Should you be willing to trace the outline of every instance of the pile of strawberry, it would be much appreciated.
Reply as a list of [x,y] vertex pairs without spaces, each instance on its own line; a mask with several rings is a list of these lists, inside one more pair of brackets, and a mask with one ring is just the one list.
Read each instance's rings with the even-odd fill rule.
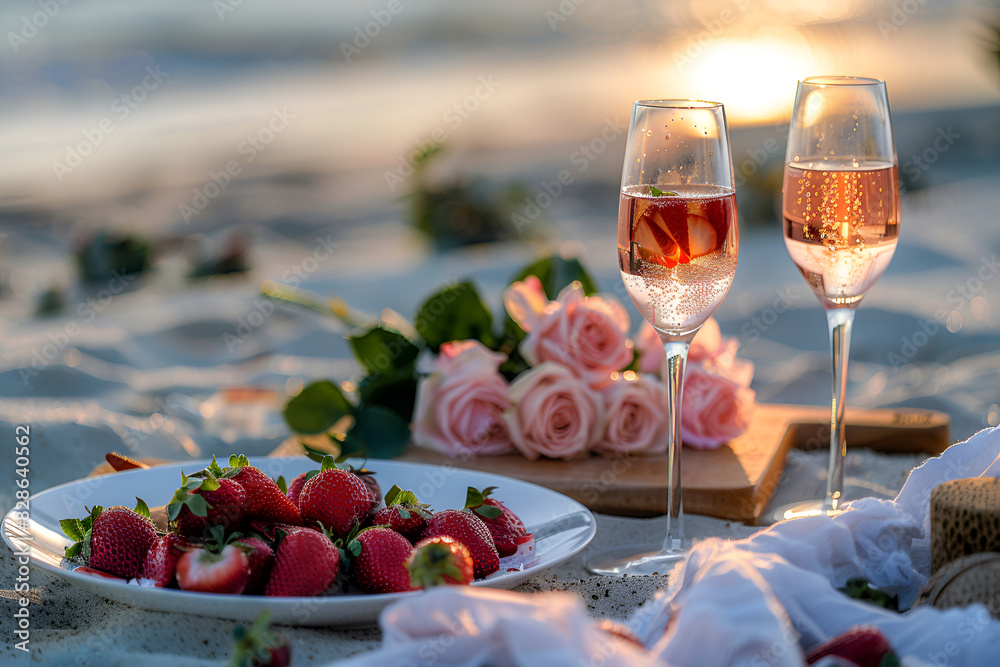
[[233,455],[224,468],[214,459],[207,469],[182,477],[182,484],[165,508],[170,532],[157,532],[146,503],[139,499],[135,509],[94,507],[85,518],[61,520],[62,531],[76,543],[66,549],[66,558],[81,565],[75,570],[137,581],[141,584],[211,593],[283,596],[316,596],[332,590],[348,591],[352,587],[367,593],[386,593],[416,590],[442,584],[468,584],[498,571],[501,557],[509,556],[532,538],[520,519],[491,495],[495,486],[481,491],[469,487],[465,507],[434,512],[411,492],[392,486],[384,498],[372,472],[338,467],[332,457],[322,457],[320,468],[297,476],[285,490],[283,479],[273,480],[243,457]]

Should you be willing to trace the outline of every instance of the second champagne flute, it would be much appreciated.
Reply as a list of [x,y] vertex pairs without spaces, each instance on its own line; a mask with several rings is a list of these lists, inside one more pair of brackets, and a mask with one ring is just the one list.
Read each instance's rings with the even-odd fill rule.
[[682,386],[689,345],[696,333],[722,302],[735,276],[738,251],[738,231],[732,165],[723,105],[713,102],[685,100],[636,101],[633,108],[622,179],[618,225],[618,257],[623,282],[633,302],[658,333],[667,352],[663,377],[668,395],[664,406],[667,416],[667,533],[661,548],[638,553],[634,550],[593,556],[585,565],[592,573],[609,575],[665,573],[687,554],[683,533],[681,478],[681,416]]
[[783,229],[787,251],[825,310],[828,322],[832,357],[833,381],[830,451],[826,498],[781,508],[772,516],[776,520],[836,512],[841,510],[846,449],[845,408],[848,358],[855,308],[888,266],[896,248],[899,229],[899,191],[896,154],[885,82],[868,78],[840,76],[807,77],[798,86],[790,125],[783,188]]

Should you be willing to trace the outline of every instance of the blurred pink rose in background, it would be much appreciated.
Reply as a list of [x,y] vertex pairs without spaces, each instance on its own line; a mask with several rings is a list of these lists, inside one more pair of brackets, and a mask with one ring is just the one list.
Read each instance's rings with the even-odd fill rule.
[[[639,372],[651,374],[661,375],[665,354],[663,344],[654,327],[649,322],[644,322],[635,341],[635,349],[639,355],[638,368]],[[688,363],[698,362],[716,356],[723,348],[723,338],[717,321],[710,317],[700,329],[691,343],[688,355]],[[726,339],[730,341],[736,344],[736,339]]]
[[731,378],[706,370],[697,364],[687,367],[682,397],[681,424],[683,445],[704,449],[714,449],[742,434],[748,428],[755,409],[755,392]]
[[546,362],[559,362],[596,389],[609,383],[611,372],[620,370],[631,363],[633,356],[627,337],[630,321],[627,311],[614,299],[595,296],[585,297],[581,284],[575,282],[562,290],[556,300],[549,303],[539,312],[541,283],[530,278],[522,283],[515,283],[506,291],[504,300],[510,315],[529,335],[520,343],[521,355],[533,366]]
[[420,370],[431,374],[419,380],[412,428],[413,440],[415,444],[440,451],[453,457],[475,455],[487,456],[505,454],[513,451],[503,413],[510,405],[507,382],[497,370],[507,356],[487,349],[480,341],[468,340],[443,344],[437,358],[421,360]]
[[604,418],[599,395],[562,365],[546,361],[520,375],[510,384],[509,393],[511,406],[505,414],[511,439],[517,450],[531,461],[543,456],[554,458],[572,459],[584,455],[601,440],[604,429]]
[[602,392],[607,423],[603,440],[594,447],[594,451],[606,455],[618,453],[651,454],[667,453],[666,387],[652,376],[644,376],[634,381],[620,379],[605,387]]

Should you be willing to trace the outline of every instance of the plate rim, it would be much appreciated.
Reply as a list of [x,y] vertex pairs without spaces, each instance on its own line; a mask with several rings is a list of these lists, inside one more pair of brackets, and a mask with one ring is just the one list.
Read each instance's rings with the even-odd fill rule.
[[[274,606],[291,609],[306,602],[312,603],[319,602],[329,609],[349,609],[360,601],[367,601],[380,609],[388,604],[421,591],[411,591],[395,593],[319,596],[271,597],[205,593],[199,594],[166,587],[156,593],[157,598],[166,602],[193,602],[192,595],[220,604],[232,604],[238,601],[266,602],[268,607]],[[573,547],[549,562],[535,565],[490,579],[473,582],[472,586],[488,588],[505,588],[504,584],[515,586],[560,564],[578,554],[590,544],[596,534],[597,522],[592,512],[581,503],[559,492],[537,484],[501,474],[467,469],[455,466],[453,471],[476,476],[484,476],[499,482],[508,481],[559,497],[574,509],[566,515],[581,514],[585,517],[586,534]],[[66,580],[92,594],[111,599],[97,592],[109,585],[113,590],[128,591],[145,588],[113,579],[98,578],[93,575],[82,574],[41,560],[33,553],[29,556],[31,564]],[[38,496],[53,494],[88,480],[141,476],[152,469],[181,468],[201,469],[210,463],[210,459],[194,459],[166,463],[146,469],[138,469],[83,477],[39,491]],[[375,458],[367,460],[414,470],[442,470],[443,465]],[[15,511],[19,511],[15,505],[2,516],[0,535],[13,555],[21,554],[7,530],[8,522]],[[249,457],[252,465],[256,461],[302,462],[309,459],[303,455],[295,456],[269,457],[265,456]],[[148,608],[134,602],[125,604],[144,610]],[[215,618],[221,618],[220,614],[209,614]],[[138,596],[148,595],[137,590]],[[360,459],[347,459],[356,462]]]

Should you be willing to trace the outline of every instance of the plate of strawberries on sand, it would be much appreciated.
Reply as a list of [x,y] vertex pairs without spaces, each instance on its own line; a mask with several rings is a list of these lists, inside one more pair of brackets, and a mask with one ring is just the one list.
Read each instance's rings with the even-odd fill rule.
[[94,594],[140,608],[247,621],[268,609],[274,623],[307,626],[371,625],[385,605],[435,585],[466,585],[511,588],[574,556],[590,542],[596,532],[595,518],[583,505],[554,491],[512,478],[453,467],[384,460],[334,462],[330,456],[318,461],[303,457],[251,458],[235,455],[225,460],[183,462],[86,478],[40,492],[8,512],[3,521],[3,539],[16,554],[29,554],[32,563]]

